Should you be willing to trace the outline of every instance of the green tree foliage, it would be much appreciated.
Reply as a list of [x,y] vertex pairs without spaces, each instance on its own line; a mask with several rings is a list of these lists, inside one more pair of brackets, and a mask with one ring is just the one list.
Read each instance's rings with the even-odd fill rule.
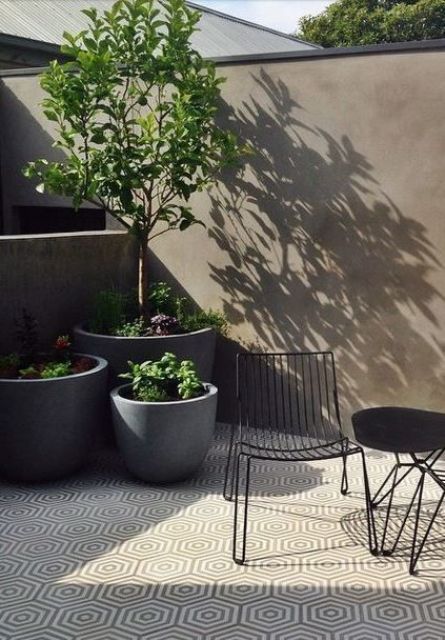
[[315,17],[305,16],[300,21],[299,37],[325,47],[340,47],[441,38],[445,38],[445,0],[338,0],[326,8],[324,12]]
[[214,65],[204,60],[191,46],[190,41],[201,14],[188,8],[182,0],[118,0],[109,11],[100,14],[94,8],[83,11],[89,19],[89,28],[77,35],[64,34],[66,43],[61,50],[73,59],[64,65],[54,61],[40,82],[47,95],[42,105],[46,117],[55,123],[58,135],[56,146],[64,151],[66,158],[59,163],[42,159],[29,163],[24,174],[39,179],[38,190],[71,197],[77,209],[85,200],[99,205],[118,220],[137,237],[140,249],[139,280],[139,301],[141,314],[148,313],[148,287],[147,242],[171,229],[184,230],[199,221],[187,203],[194,192],[202,190],[213,180],[219,169],[236,161],[239,151],[234,135],[217,127],[214,121],[222,78],[217,78]]

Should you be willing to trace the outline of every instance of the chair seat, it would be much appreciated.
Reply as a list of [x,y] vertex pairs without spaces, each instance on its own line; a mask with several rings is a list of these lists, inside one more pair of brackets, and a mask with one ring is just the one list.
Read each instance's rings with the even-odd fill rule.
[[348,454],[360,452],[360,447],[352,443],[346,438],[333,442],[322,441],[318,439],[308,437],[292,436],[289,434],[275,432],[271,438],[271,434],[265,434],[263,439],[255,431],[255,440],[247,438],[238,441],[239,451],[244,454],[263,459],[270,459],[286,461],[304,461],[340,457],[346,452]]

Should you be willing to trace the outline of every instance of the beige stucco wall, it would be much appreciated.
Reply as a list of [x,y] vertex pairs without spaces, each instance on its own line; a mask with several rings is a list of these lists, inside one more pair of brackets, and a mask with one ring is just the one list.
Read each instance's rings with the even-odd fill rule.
[[155,254],[200,304],[223,308],[230,317],[233,338],[245,345],[274,350],[334,349],[339,364],[344,412],[372,403],[415,405],[445,409],[445,178],[445,52],[425,52],[232,66],[220,69],[228,79],[223,90],[227,118],[255,151],[242,172],[228,172],[217,189],[194,200],[194,208],[207,222],[207,231],[197,227],[181,236],[166,236],[155,245]]
[[[255,151],[242,171],[227,172],[216,189],[193,200],[194,209],[207,222],[207,230],[200,227],[166,236],[153,243],[153,273],[171,276],[201,305],[224,309],[230,318],[232,343],[220,346],[217,380],[223,388],[233,390],[233,355],[239,343],[249,348],[289,350],[333,348],[339,365],[344,412],[372,403],[404,404],[445,409],[445,270],[445,225],[443,221],[445,196],[445,51],[438,50],[220,66],[219,72],[228,78],[223,88],[224,108],[221,120],[231,125]],[[36,195],[20,174],[19,165],[48,148],[52,138],[36,104],[40,96],[35,78],[5,78],[2,94],[3,143],[7,152],[2,171],[6,211],[12,200],[35,204]]]

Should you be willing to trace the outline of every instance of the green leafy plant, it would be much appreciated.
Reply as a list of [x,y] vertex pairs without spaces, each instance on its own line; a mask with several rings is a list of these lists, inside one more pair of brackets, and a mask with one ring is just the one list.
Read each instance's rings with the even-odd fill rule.
[[21,378],[26,379],[46,379],[69,376],[73,374],[73,367],[71,361],[65,361],[61,362],[55,361],[49,361],[38,364],[36,364],[20,369],[19,373]]
[[63,362],[55,362],[51,361],[46,363],[45,363],[40,372],[40,377],[44,379],[54,378],[59,377],[63,377],[73,374],[71,362],[67,361]]
[[148,385],[141,388],[138,393],[135,397],[138,401],[145,402],[165,402],[170,400],[170,399],[166,390],[158,386],[152,385]]
[[189,399],[201,395],[203,387],[201,382],[198,377],[194,363],[191,361],[181,361],[177,377],[179,382],[178,385],[178,390],[179,396],[183,399]]
[[159,361],[147,361],[140,364],[129,362],[130,372],[120,375],[120,377],[131,381],[131,386],[134,399],[143,402],[161,402],[173,400],[185,400],[200,396],[204,391],[202,383],[197,374],[195,364],[191,361],[179,361],[175,355],[167,352]]
[[213,328],[219,333],[224,336],[228,334],[228,324],[226,316],[222,313],[210,309],[206,311],[205,310],[199,311],[190,315],[185,315],[181,320],[181,325],[186,332],[197,331],[209,327]]
[[19,370],[19,376],[23,379],[37,379],[41,378],[41,372],[38,366],[34,365],[30,365],[28,366],[23,368]]
[[113,335],[124,337],[140,337],[148,335],[148,329],[146,324],[143,318],[137,318],[137,319],[122,324],[116,327],[113,331]]
[[109,11],[99,14],[95,8],[83,10],[89,21],[89,27],[77,35],[66,34],[62,52],[74,59],[64,64],[54,61],[40,82],[47,95],[42,105],[46,117],[55,124],[57,135],[56,146],[64,151],[66,158],[58,162],[42,159],[29,163],[24,171],[26,176],[39,179],[38,191],[71,197],[76,209],[85,201],[96,204],[115,218],[136,237],[139,245],[138,315],[148,317],[148,242],[174,228],[183,231],[195,224],[203,224],[187,204],[193,193],[203,190],[213,181],[221,168],[236,163],[242,151],[232,132],[221,130],[215,123],[220,87],[224,80],[216,75],[214,64],[204,60],[191,46],[190,39],[200,18],[199,12],[191,9],[181,0],[118,0]]
[[116,290],[111,290],[107,291],[101,291],[97,296],[93,306],[93,311],[87,327],[94,333],[103,334],[112,333],[115,328],[119,327],[125,323],[127,316],[129,303],[128,296]]
[[149,291],[149,301],[151,310],[157,315],[162,314],[175,316],[177,313],[178,302],[177,304],[178,297],[174,296],[171,286],[161,280],[150,284]]

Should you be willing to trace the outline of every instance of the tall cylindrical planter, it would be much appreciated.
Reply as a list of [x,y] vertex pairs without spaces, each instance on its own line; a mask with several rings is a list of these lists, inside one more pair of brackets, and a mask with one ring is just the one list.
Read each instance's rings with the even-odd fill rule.
[[70,474],[82,467],[87,461],[91,447],[102,427],[108,401],[107,382],[107,362],[101,358],[86,355],[96,362],[96,366],[88,371],[64,377],[48,379],[0,379],[0,477],[17,482],[37,482],[54,480]]
[[179,360],[191,360],[195,363],[198,375],[203,380],[211,380],[214,360],[216,333],[212,327],[184,334],[165,336],[131,337],[125,337],[95,334],[88,331],[79,325],[74,328],[74,341],[76,350],[88,352],[104,358],[108,361],[110,369],[110,387],[115,386],[119,381],[118,374],[128,371],[128,361],[140,363],[147,360],[158,360],[167,352],[174,353]]
[[214,433],[217,402],[217,388],[210,384],[205,384],[206,394],[195,399],[167,402],[139,402],[129,398],[130,385],[124,385],[112,390],[111,395],[113,420],[118,446],[130,471],[139,478],[147,482],[164,483],[182,481],[192,476],[199,468],[206,455]]

